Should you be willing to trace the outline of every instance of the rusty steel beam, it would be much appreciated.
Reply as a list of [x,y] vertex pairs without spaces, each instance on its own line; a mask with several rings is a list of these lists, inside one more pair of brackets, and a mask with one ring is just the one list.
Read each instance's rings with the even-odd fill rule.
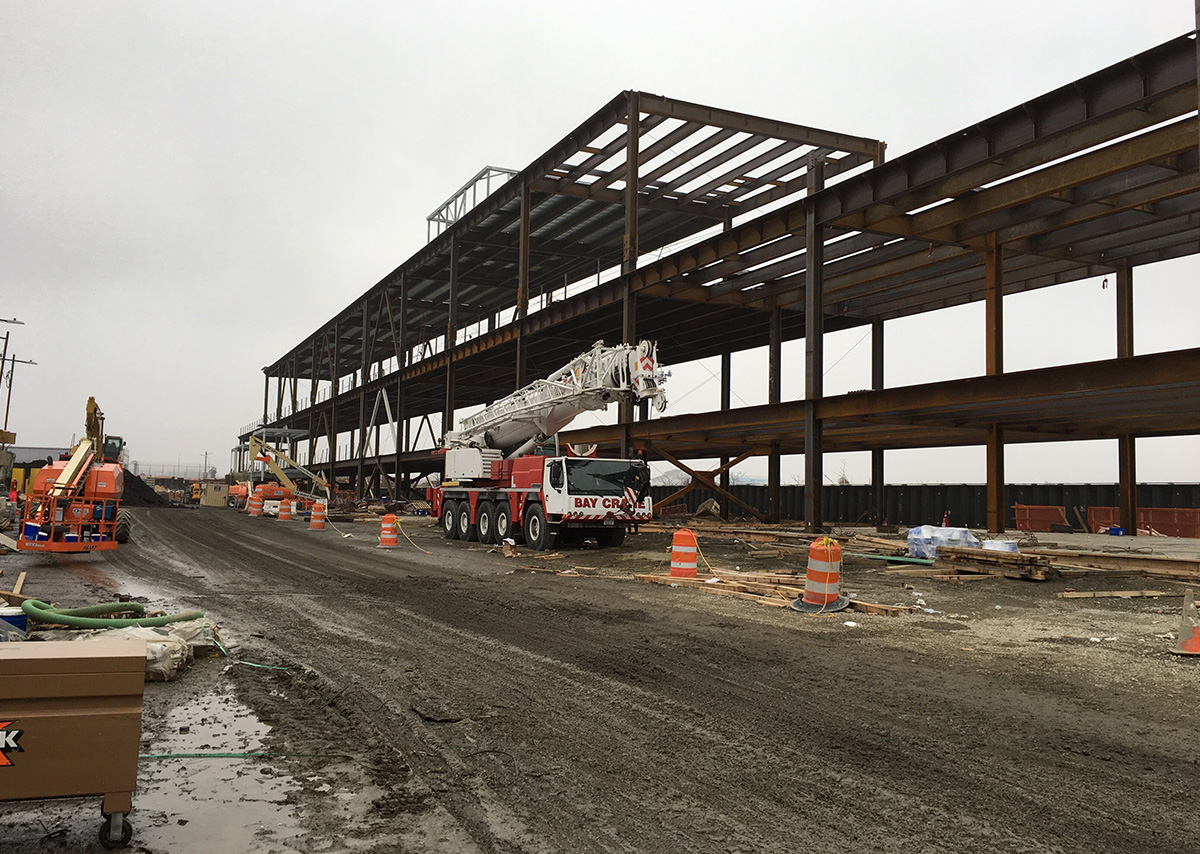
[[885,144],[877,140],[854,136],[786,122],[782,122],[645,93],[641,93],[642,111],[688,121],[692,121],[756,135],[794,141],[815,146],[821,146],[849,152],[857,152],[873,158],[882,158]]

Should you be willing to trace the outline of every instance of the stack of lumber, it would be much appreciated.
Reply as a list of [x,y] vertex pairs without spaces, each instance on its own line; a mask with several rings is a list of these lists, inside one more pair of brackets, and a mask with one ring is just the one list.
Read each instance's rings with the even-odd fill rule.
[[[682,588],[691,588],[712,594],[742,599],[773,607],[785,607],[793,600],[804,595],[803,578],[788,573],[731,573],[723,572],[713,580],[705,580],[697,578],[679,578],[668,575],[644,574],[634,576],[638,581]],[[851,599],[848,609],[864,613],[893,616],[913,611],[911,607],[876,604]]]
[[[808,543],[822,536],[777,526],[761,525],[714,523],[702,520],[692,519],[686,525],[700,537],[706,537],[718,539],[737,539],[746,542],[771,542],[782,546],[791,545],[807,548]],[[656,522],[639,524],[640,531],[673,533],[681,525]]]
[[1063,549],[1033,549],[1029,553],[1049,560],[1058,574],[1064,577],[1098,576],[1118,578],[1123,577],[1149,577],[1184,582],[1200,582],[1200,560],[1141,554],[1101,552],[1080,552]]
[[878,538],[860,534],[854,534],[843,544],[843,551],[859,553],[870,553],[888,556],[901,556],[908,554],[907,542],[902,540]]
[[1051,560],[1046,556],[999,551],[976,548],[943,546],[938,548],[933,568],[946,571],[965,570],[979,574],[1043,581],[1051,570]]

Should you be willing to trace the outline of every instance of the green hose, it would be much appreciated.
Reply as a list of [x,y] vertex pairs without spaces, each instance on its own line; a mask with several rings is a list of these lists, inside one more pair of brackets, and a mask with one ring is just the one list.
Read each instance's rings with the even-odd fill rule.
[[160,627],[175,622],[202,618],[204,613],[197,611],[147,618],[109,618],[101,616],[106,614],[134,612],[142,615],[146,609],[138,602],[123,602],[99,604],[75,609],[58,609],[34,598],[22,602],[22,610],[32,620],[42,623],[64,625],[76,628],[95,629],[136,627]]

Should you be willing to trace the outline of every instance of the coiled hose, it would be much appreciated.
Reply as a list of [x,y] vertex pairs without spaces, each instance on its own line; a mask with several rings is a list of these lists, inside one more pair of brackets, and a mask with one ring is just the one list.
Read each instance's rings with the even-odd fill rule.
[[132,612],[144,615],[145,607],[138,602],[120,602],[100,604],[73,609],[58,609],[40,600],[30,599],[22,603],[22,610],[30,619],[40,623],[64,625],[74,628],[91,629],[138,627],[160,627],[176,622],[203,618],[203,613],[199,611],[153,617],[115,618],[102,616],[107,614]]

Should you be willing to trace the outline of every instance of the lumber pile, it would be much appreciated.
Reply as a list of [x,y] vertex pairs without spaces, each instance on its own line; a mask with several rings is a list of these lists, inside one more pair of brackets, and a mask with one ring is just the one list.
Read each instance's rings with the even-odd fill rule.
[[[657,574],[643,574],[634,576],[638,581],[655,584],[700,590],[710,594],[742,599],[771,607],[785,607],[793,600],[802,596],[804,592],[803,585],[797,586],[798,576],[783,574],[723,573],[708,580],[693,578],[681,578]],[[912,607],[869,603],[851,599],[848,610],[877,615],[896,616],[913,611]]]
[[1110,577],[1143,577],[1185,582],[1200,582],[1200,560],[1175,558],[1158,555],[1102,552],[1081,552],[1064,549],[1040,548],[1028,552],[1051,561],[1058,574],[1064,577],[1099,576]]
[[1044,581],[1051,570],[1051,561],[1044,556],[990,550],[979,548],[940,546],[937,551],[937,558],[933,564],[934,568],[944,570],[965,569],[975,573],[1030,580]]
[[[704,520],[693,519],[688,522],[688,526],[700,537],[719,539],[737,539],[746,542],[764,542],[777,544],[783,546],[789,545],[807,547],[809,543],[822,536],[777,526],[722,523],[709,522]],[[680,527],[678,524],[670,524],[659,522],[640,523],[639,530],[647,532],[672,533]]]
[[908,554],[907,542],[899,540],[878,538],[860,534],[853,534],[843,545],[843,550],[847,552],[862,553],[870,553],[888,556],[902,556]]

